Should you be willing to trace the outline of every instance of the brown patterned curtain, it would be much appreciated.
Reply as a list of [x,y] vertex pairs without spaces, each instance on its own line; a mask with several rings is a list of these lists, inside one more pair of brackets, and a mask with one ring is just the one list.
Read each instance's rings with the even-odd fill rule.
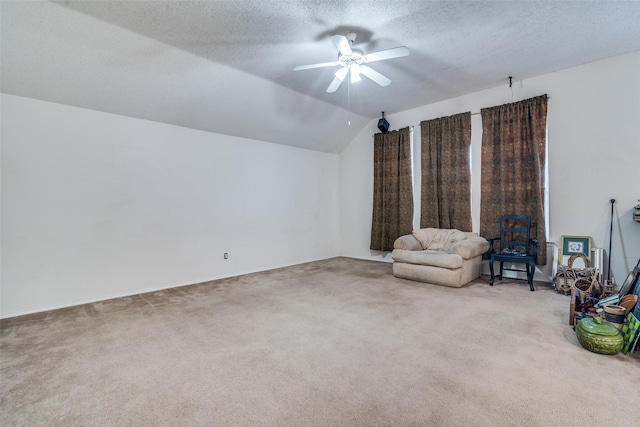
[[385,134],[379,133],[374,135],[374,185],[373,212],[370,250],[393,251],[393,243],[399,236],[412,233],[413,203],[412,174],[411,160],[410,129],[406,127],[397,131],[392,131]]
[[471,112],[421,122],[421,156],[422,162],[421,213],[420,228],[430,227],[434,228],[457,229],[464,231],[471,231],[472,227],[471,216],[471,203],[469,153],[471,138]]
[[499,216],[503,214],[525,214],[532,217],[532,235],[540,241],[538,264],[546,265],[546,249],[544,205],[546,132],[547,108],[547,94],[515,103],[481,109],[481,115],[483,124],[480,233],[485,238],[497,237],[499,233]]

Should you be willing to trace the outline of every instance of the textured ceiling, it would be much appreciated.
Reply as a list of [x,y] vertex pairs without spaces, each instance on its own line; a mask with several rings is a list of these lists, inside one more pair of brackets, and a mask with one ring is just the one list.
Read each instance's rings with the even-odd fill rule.
[[[520,80],[640,49],[640,1],[553,1],[549,2],[445,1],[253,1],[1,1],[1,92],[199,129],[329,152],[339,152],[357,133],[383,110],[389,114],[507,83],[508,75]],[[333,67],[292,72],[293,66],[336,60],[336,53],[330,35],[357,32],[356,46],[368,53],[403,45],[410,49],[410,56],[372,63],[371,67],[393,80],[386,89],[365,78],[349,88],[345,83],[333,95],[325,92],[335,73]]]

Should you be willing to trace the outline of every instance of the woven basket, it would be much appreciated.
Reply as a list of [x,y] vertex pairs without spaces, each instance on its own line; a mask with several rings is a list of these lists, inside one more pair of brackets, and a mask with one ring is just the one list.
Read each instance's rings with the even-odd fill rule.
[[[590,262],[586,255],[582,253],[573,253],[568,260],[568,268],[572,269],[577,277],[591,277],[593,274],[595,269],[591,268]],[[585,267],[583,268],[574,268],[573,263],[578,259],[582,259]]]
[[558,293],[563,293],[565,296],[571,293],[572,286],[576,279],[576,276],[573,270],[566,266],[562,265],[558,267],[558,270],[554,279],[555,288]]
[[[590,267],[589,259],[582,253],[574,253],[569,257],[567,266],[562,265],[558,267],[558,270],[554,279],[556,292],[567,295],[571,293],[575,281],[581,278],[588,278],[592,276],[595,270]],[[585,268],[579,269],[573,267],[574,261],[579,258],[583,260]]]
[[596,269],[594,276],[593,275],[592,279],[584,277],[576,279],[572,286],[573,289],[575,289],[579,296],[581,301],[584,302],[589,297],[600,298],[604,293],[604,286],[598,281],[599,273]]

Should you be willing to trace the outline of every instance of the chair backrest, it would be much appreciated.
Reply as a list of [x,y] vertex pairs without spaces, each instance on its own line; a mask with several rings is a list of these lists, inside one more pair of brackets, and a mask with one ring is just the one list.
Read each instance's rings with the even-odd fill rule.
[[513,214],[500,216],[500,249],[506,249],[517,250],[527,254],[529,254],[530,246],[529,244],[531,236],[531,218],[527,215],[514,215]]

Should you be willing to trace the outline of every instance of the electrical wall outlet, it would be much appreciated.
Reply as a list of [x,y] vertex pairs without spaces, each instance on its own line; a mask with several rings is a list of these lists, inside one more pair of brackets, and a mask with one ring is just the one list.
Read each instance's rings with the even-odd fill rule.
[[225,260],[228,259],[228,253],[224,253],[224,258]]

